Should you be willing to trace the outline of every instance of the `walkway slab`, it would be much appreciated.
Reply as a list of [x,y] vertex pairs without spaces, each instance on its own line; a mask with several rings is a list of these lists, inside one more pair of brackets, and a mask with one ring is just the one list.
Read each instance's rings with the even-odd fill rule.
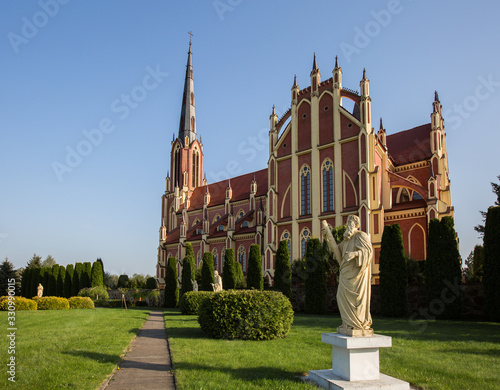
[[119,369],[115,370],[113,375],[105,386],[101,387],[101,390],[130,390],[134,389],[155,390],[160,389],[175,390],[175,379],[173,374],[168,343],[166,336],[163,316],[163,312],[153,310],[137,337],[131,343],[124,359],[119,365]]

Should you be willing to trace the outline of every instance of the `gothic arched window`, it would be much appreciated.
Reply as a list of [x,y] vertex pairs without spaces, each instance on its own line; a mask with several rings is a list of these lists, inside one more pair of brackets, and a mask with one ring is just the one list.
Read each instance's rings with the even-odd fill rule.
[[333,211],[333,165],[330,160],[326,160],[323,164],[322,169],[323,196],[323,212]]
[[291,245],[291,237],[289,232],[287,231],[289,230],[285,230],[282,234],[281,237],[281,241],[286,241],[287,243],[289,256],[290,260],[292,258]]
[[214,270],[219,270],[218,265],[219,265],[218,256],[218,252],[216,248],[215,247],[212,251],[213,258],[214,264]]
[[310,238],[310,232],[308,228],[304,228],[301,233],[300,237],[301,245],[301,258],[304,258],[306,254],[307,244]]
[[311,178],[311,174],[310,169],[306,164],[301,170],[300,174],[301,180],[301,215],[307,215],[311,213],[311,184],[310,182]]
[[238,249],[238,261],[242,266],[243,272],[245,272],[246,268],[246,254],[245,249],[243,245],[240,245]]

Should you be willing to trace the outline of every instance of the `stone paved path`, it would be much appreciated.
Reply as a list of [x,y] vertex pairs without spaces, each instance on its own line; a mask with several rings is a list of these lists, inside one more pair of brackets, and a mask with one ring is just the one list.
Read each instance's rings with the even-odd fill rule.
[[152,311],[148,319],[136,338],[131,343],[129,349],[124,359],[119,365],[120,370],[116,370],[114,374],[107,384],[101,387],[101,390],[164,389],[171,390],[175,390],[175,381],[173,376],[168,343],[166,336],[163,316],[163,312],[156,311]]

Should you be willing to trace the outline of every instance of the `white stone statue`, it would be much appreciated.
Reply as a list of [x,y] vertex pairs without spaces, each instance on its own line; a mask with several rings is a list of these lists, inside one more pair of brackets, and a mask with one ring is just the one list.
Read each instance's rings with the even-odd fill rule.
[[338,333],[351,336],[373,336],[372,321],[370,310],[371,284],[371,263],[373,251],[369,235],[359,230],[360,226],[360,218],[354,215],[350,215],[347,220],[343,243],[337,245],[335,240],[326,221],[323,221],[323,235],[339,264],[340,273],[337,294],[337,301],[343,324],[336,329]]
[[217,270],[215,270],[214,273],[214,283],[211,283],[214,292],[219,292],[223,290],[222,285],[222,279]]
[[198,290],[198,285],[196,280],[194,279],[195,280],[191,280],[191,282],[193,287],[193,291],[197,292]]
[[43,286],[41,284],[40,282],[37,288],[37,296],[41,298],[43,295]]

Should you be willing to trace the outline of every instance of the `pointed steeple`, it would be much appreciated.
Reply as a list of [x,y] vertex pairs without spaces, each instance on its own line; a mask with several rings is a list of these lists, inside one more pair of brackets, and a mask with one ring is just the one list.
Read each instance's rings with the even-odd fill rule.
[[439,102],[439,98],[437,90],[435,90],[435,101],[438,102]]
[[365,67],[363,70],[363,76],[362,80],[367,80],[366,71]]
[[190,144],[196,139],[196,125],[195,108],[194,91],[193,70],[192,61],[191,40],[190,40],[186,70],[182,104],[178,137],[184,146],[187,137]]
[[316,57],[316,56],[314,52],[313,63],[313,67],[310,75],[312,76],[313,75],[317,73],[318,73],[318,69]]
[[335,69],[339,68],[338,60],[338,56],[336,56],[335,59]]
[[294,78],[294,82],[293,87],[296,87],[297,85],[297,77],[295,73]]
[[380,125],[379,129],[382,130],[383,130],[383,124],[382,117],[380,117]]

